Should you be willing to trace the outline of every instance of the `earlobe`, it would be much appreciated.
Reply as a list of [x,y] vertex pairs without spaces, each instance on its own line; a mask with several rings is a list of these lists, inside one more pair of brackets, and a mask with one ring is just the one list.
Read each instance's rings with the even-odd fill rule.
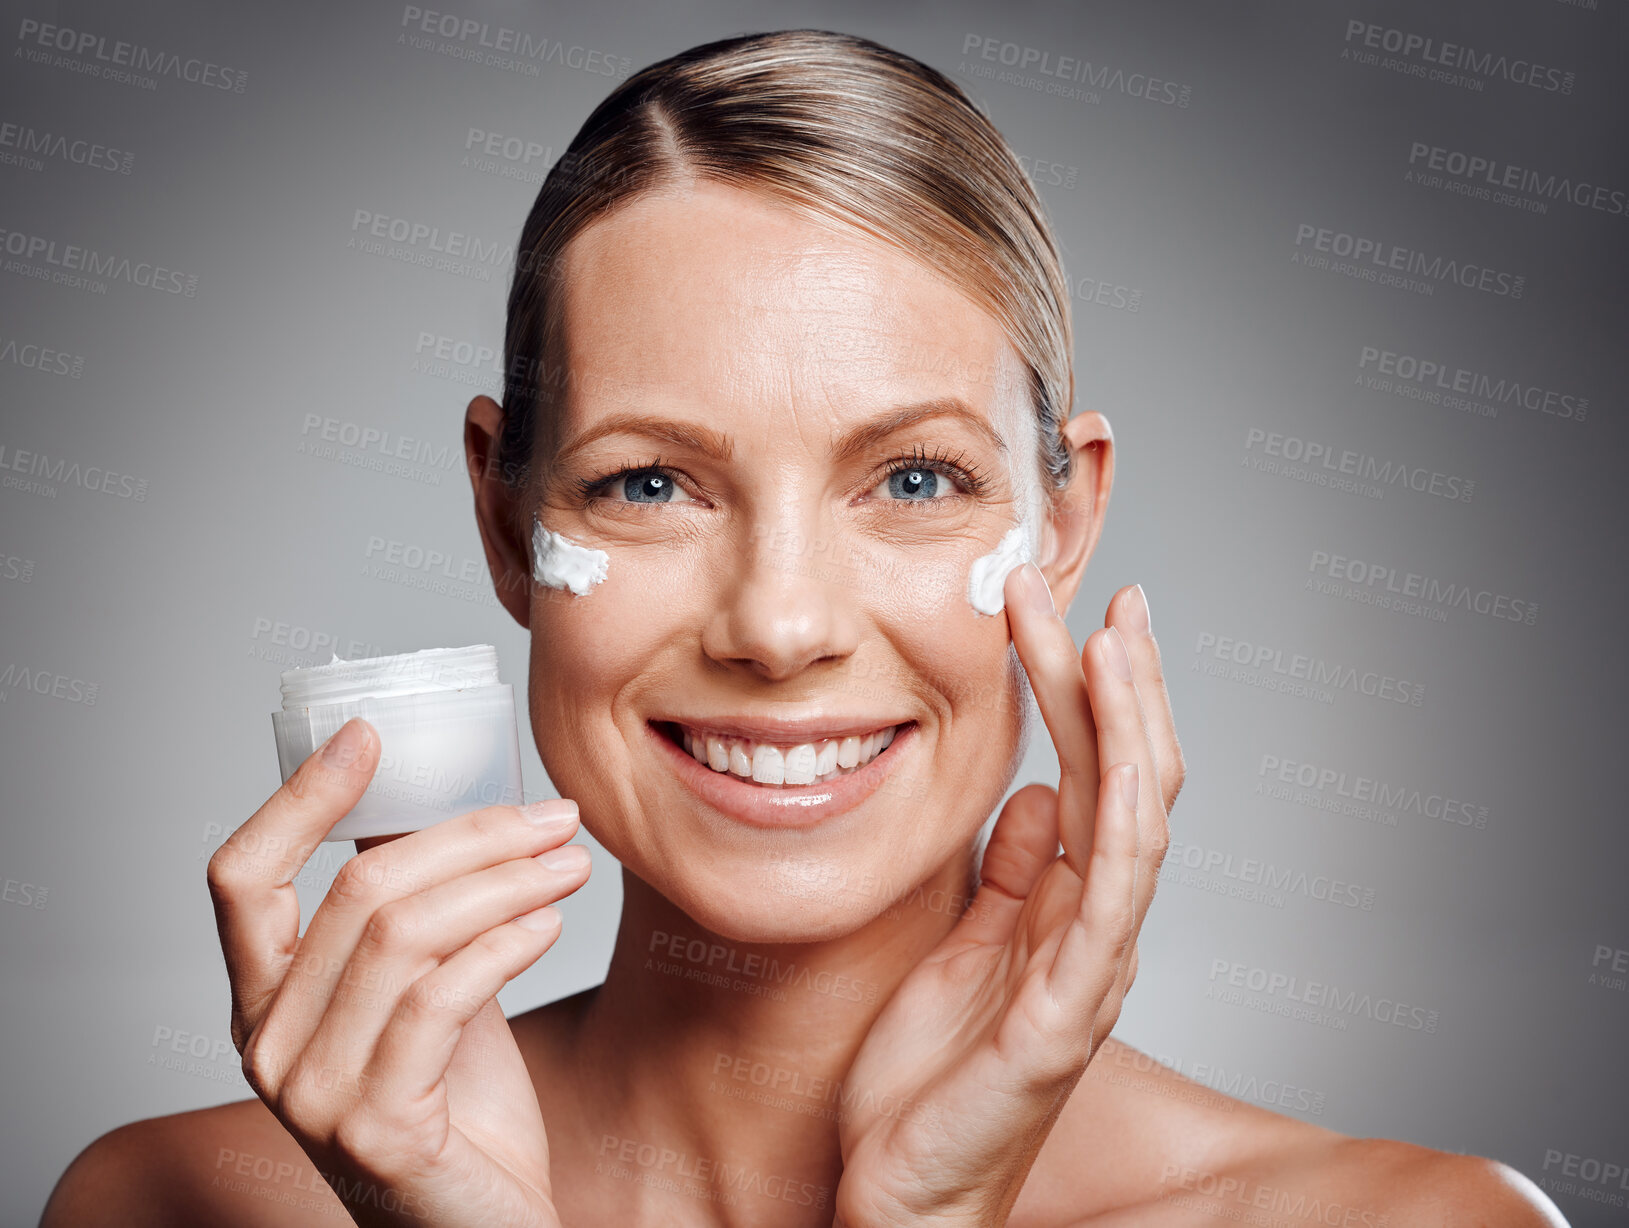
[[478,394],[467,406],[464,436],[467,467],[472,484],[476,516],[487,564],[499,601],[523,628],[529,628],[531,583],[529,543],[518,542],[514,533],[515,494],[497,454],[504,423],[504,411],[492,398]]

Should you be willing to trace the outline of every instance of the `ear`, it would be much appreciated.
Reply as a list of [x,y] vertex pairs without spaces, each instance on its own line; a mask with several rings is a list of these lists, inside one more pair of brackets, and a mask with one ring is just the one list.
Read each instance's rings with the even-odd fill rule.
[[499,601],[523,628],[529,628],[532,589],[530,540],[520,530],[520,496],[498,460],[498,445],[504,421],[504,410],[492,398],[479,394],[468,404],[464,434],[466,461],[474,493],[475,511],[486,560]]
[[1071,458],[1071,477],[1067,487],[1055,493],[1050,511],[1045,512],[1039,566],[1049,585],[1060,613],[1066,613],[1076,594],[1099,537],[1111,491],[1114,471],[1113,434],[1107,419],[1097,412],[1083,412],[1070,419],[1061,430]]

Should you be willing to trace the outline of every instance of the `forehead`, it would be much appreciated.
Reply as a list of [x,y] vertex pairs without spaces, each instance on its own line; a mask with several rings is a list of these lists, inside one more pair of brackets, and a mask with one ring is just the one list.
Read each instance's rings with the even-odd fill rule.
[[749,404],[760,413],[777,407],[843,413],[935,396],[957,396],[1003,419],[1025,395],[1024,366],[998,320],[953,285],[892,244],[842,223],[808,215],[756,192],[704,182],[642,195],[578,234],[565,254],[563,356],[574,373],[593,373],[578,386],[577,413],[658,392],[679,404],[700,402],[718,411]]

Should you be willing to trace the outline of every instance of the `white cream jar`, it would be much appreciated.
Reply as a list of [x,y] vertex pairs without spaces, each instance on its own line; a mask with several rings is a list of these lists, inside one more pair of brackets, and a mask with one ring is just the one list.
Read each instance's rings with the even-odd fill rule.
[[524,799],[512,686],[499,683],[495,648],[489,644],[347,661],[288,671],[281,675],[282,710],[272,714],[282,778],[285,782],[306,758],[352,717],[363,717],[375,727],[381,740],[380,760],[372,780],[359,802],[324,838],[332,841],[411,832],[469,811],[497,804],[518,805]]

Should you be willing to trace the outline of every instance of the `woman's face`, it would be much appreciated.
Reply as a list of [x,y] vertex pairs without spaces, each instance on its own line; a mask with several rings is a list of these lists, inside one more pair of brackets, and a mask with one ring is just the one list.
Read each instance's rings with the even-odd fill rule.
[[[578,800],[585,825],[622,864],[710,930],[741,941],[814,940],[856,930],[964,850],[1009,786],[1027,743],[1028,690],[1003,617],[976,614],[967,596],[970,567],[1025,516],[1044,537],[1037,429],[1020,360],[996,319],[911,258],[857,230],[807,218],[754,193],[707,184],[639,198],[577,236],[568,249],[562,356],[573,380],[558,404],[558,446],[535,512],[544,527],[609,555],[607,577],[584,596],[537,585],[529,598],[531,719],[541,757],[561,795]],[[685,749],[685,736],[723,763],[722,772]],[[760,782],[777,774],[776,759],[802,786]]]

